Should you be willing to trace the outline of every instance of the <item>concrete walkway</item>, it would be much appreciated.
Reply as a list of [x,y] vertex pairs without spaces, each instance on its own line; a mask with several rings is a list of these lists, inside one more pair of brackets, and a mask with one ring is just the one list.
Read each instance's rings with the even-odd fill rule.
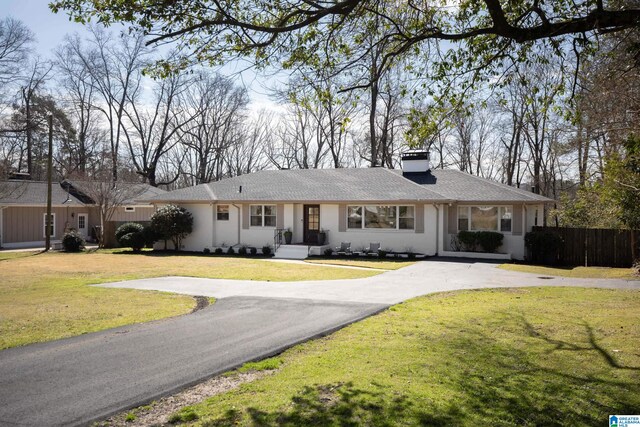
[[284,282],[245,281],[178,277],[170,277],[136,280],[99,285],[106,287],[157,290],[192,295],[201,295],[222,298],[238,296],[250,297],[293,298],[392,305],[414,297],[436,292],[469,289],[534,286],[565,286],[640,289],[640,281],[631,281],[616,279],[582,279],[559,277],[548,277],[499,269],[494,263],[445,260],[427,260],[399,270],[386,272],[370,278],[324,281]]

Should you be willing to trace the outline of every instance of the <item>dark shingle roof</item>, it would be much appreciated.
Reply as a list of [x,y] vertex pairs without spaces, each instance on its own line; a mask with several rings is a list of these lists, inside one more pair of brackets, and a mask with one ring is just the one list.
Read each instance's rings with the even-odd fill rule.
[[[43,205],[47,203],[47,183],[42,181],[14,180],[0,182],[0,204],[7,205]],[[52,182],[52,205],[90,205],[94,203],[87,195],[86,190],[87,183],[82,181],[72,181],[66,180],[61,183],[57,182]],[[126,185],[129,189],[129,195],[123,204],[136,204],[138,199],[150,197],[157,197],[167,192],[161,189],[153,187],[147,184],[135,183],[119,183],[119,185]]]
[[[4,181],[0,183],[0,204],[7,205],[42,205],[47,203],[47,182],[35,181]],[[84,203],[61,187],[60,183],[54,182],[52,185],[52,205],[83,205]]]
[[[407,178],[442,195],[443,197],[454,200],[468,202],[550,202],[551,200],[543,196],[530,192],[466,173],[458,170],[442,169],[435,169],[429,174],[408,174]],[[401,171],[393,171],[396,173],[401,174]]]
[[[156,197],[166,193],[166,191],[149,185],[145,183],[140,183],[122,182],[118,181],[118,186],[125,187],[128,194],[122,204],[130,204],[128,205],[136,204],[139,200],[151,197]],[[88,189],[92,185],[88,181],[66,180],[62,183],[71,186],[73,192],[79,192],[80,194],[84,194],[90,197],[90,192]]]
[[361,168],[359,169],[316,169],[294,170],[266,170],[193,187],[180,189],[157,197],[148,198],[145,200],[168,202],[209,201],[316,201],[320,202],[359,201],[400,201],[404,200],[437,201],[445,201],[444,197],[433,191],[411,182],[401,176],[383,168]]
[[348,169],[266,170],[197,186],[180,189],[157,196],[146,197],[146,201],[167,202],[256,201],[273,201],[277,202],[300,201],[334,202],[349,201],[357,202],[414,201],[439,202],[457,201],[482,203],[487,202],[547,202],[551,200],[542,196],[455,170],[434,170],[430,173],[410,174],[403,176],[401,171],[382,168],[358,168]]

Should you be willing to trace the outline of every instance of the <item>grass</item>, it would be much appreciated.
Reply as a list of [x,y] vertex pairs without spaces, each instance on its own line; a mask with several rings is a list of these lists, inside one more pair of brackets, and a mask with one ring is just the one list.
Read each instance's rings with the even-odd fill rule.
[[243,373],[253,371],[274,370],[280,368],[283,362],[282,358],[278,357],[273,357],[254,362],[250,362],[243,364],[239,369],[238,367],[237,372]]
[[372,276],[379,272],[285,264],[249,259],[188,255],[167,255],[118,253],[111,251],[100,251],[92,253],[49,253],[24,256],[0,261],[0,349],[73,336],[134,323],[149,321],[187,313],[194,307],[193,297],[146,291],[96,288],[87,285],[114,281],[172,275],[235,279],[285,281],[354,278]]
[[381,314],[350,326],[326,338],[299,345],[281,354],[282,364],[277,373],[243,385],[233,391],[210,398],[197,405],[186,407],[176,413],[176,418],[196,418],[196,424],[210,427],[231,425],[288,426],[308,425],[325,426],[474,426],[601,425],[607,422],[609,414],[636,414],[640,409],[640,291],[567,288],[527,288],[444,293],[416,299],[396,306]]
[[558,276],[576,278],[595,278],[618,279],[633,279],[640,280],[640,276],[634,275],[632,268],[585,267],[553,267],[519,264],[503,264],[498,267],[505,270],[529,273],[547,276]]
[[396,270],[408,266],[413,265],[415,261],[398,260],[364,259],[360,259],[356,258],[352,259],[321,259],[312,258],[304,260],[309,263],[348,266],[362,267],[366,268],[388,270]]
[[0,251],[0,261],[2,261],[20,258],[32,256],[39,254],[39,252],[37,251],[15,252],[10,252]]

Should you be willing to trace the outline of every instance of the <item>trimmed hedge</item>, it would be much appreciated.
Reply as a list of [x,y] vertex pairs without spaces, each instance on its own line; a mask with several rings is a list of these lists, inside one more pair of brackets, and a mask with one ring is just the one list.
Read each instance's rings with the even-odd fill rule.
[[529,251],[532,262],[541,263],[551,265],[556,265],[559,261],[561,248],[563,248],[564,242],[560,236],[554,233],[546,231],[533,231],[525,234],[525,246]]
[[145,227],[138,223],[129,222],[121,225],[116,230],[115,235],[119,245],[122,247],[130,247],[134,252],[138,252],[146,246],[150,246],[157,241],[157,235],[151,227]]
[[489,253],[495,253],[499,247],[503,245],[504,236],[502,233],[487,231],[479,231],[475,232],[469,231],[462,231],[458,233],[457,237],[464,250],[473,252],[478,251]]
[[115,234],[116,239],[121,246],[127,246],[120,243],[121,238],[130,233],[142,232],[144,228],[141,224],[132,222],[128,222],[121,225],[116,229]]

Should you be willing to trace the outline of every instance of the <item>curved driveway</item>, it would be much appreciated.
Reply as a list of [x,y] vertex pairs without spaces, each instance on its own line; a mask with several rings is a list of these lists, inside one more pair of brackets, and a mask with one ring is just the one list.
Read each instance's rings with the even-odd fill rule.
[[552,278],[544,280],[534,275],[499,270],[493,264],[437,260],[420,262],[412,266],[365,279],[303,282],[259,282],[170,277],[104,284],[99,286],[159,290],[194,295],[215,296],[218,300],[215,305],[197,313],[145,324],[139,324],[57,341],[0,351],[0,425],[82,425],[108,416],[116,412],[145,403],[252,360],[269,356],[302,341],[331,332],[409,298],[434,292],[477,288],[531,286],[577,286],[640,289],[639,281]]
[[271,282],[171,277],[135,280],[101,285],[108,287],[156,290],[195,295],[213,296],[217,298],[254,296],[272,298],[300,298],[333,301],[381,304],[390,305],[418,296],[436,292],[468,289],[533,286],[569,286],[640,289],[640,281],[630,281],[615,279],[582,279],[558,277],[546,277],[532,274],[509,271],[497,268],[497,264],[492,263],[438,259],[419,262],[411,266],[363,279],[295,282]]

